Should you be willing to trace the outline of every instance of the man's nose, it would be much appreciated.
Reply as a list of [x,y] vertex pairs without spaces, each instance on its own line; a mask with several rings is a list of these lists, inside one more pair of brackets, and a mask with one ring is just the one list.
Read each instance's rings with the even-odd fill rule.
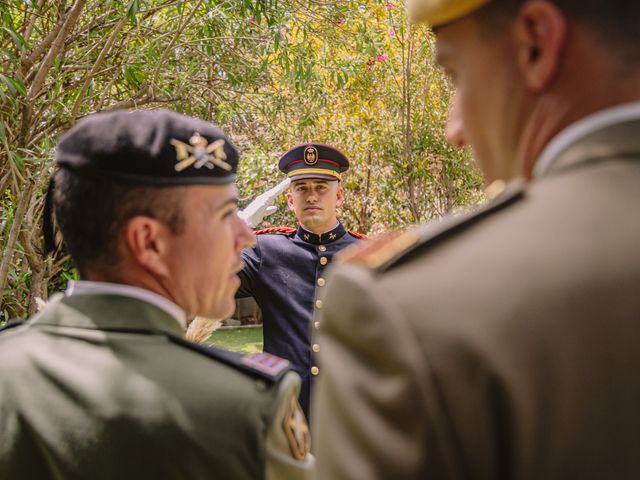
[[451,100],[446,124],[445,133],[446,138],[449,143],[456,148],[460,148],[466,146],[466,141],[464,137],[463,121],[460,112],[459,103],[457,97],[454,96]]
[[239,217],[236,218],[238,227],[236,238],[236,244],[238,252],[248,247],[250,247],[256,244],[256,238],[254,233],[243,220]]

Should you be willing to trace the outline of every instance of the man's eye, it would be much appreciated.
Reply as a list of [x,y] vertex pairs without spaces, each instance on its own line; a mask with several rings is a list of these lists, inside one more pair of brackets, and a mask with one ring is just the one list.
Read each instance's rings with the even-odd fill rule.
[[222,216],[223,219],[231,218],[233,215],[237,213],[237,208],[233,208],[224,212]]

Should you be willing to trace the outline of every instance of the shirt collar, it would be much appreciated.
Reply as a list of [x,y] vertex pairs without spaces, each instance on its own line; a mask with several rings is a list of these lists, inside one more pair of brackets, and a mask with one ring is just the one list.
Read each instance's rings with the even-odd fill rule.
[[556,160],[562,152],[577,141],[593,132],[609,126],[635,119],[640,119],[640,102],[633,102],[605,109],[585,117],[567,127],[557,134],[547,145],[539,157],[535,165],[533,173],[534,178],[541,177],[551,170]]
[[169,314],[179,323],[183,330],[186,330],[186,314],[178,305],[164,297],[149,290],[129,285],[113,283],[81,280],[75,281],[71,280],[68,285],[64,295],[68,296],[98,294],[107,294],[118,295],[137,299],[151,304],[159,308]]
[[334,228],[326,232],[320,234],[316,234],[307,230],[300,225],[297,230],[296,235],[302,240],[307,243],[318,245],[331,243],[342,237],[347,232],[339,221]]

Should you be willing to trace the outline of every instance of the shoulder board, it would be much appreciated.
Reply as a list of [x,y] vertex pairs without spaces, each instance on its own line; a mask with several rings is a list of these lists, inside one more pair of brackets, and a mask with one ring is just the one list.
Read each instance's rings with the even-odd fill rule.
[[348,233],[352,236],[359,239],[368,239],[368,237],[364,234],[358,232],[352,231],[349,230]]
[[0,328],[0,332],[2,332],[22,325],[26,322],[20,319],[15,318],[9,320],[1,327]]
[[[338,252],[335,257],[335,261],[341,263],[356,263],[366,265],[374,269],[381,258],[380,255],[389,255],[393,256],[391,252],[397,253],[401,250],[400,246],[402,242],[395,242],[399,237],[403,236],[410,231],[394,231],[382,234],[375,237],[366,242],[361,242],[352,245]],[[394,249],[387,248],[392,244],[396,245]]]
[[505,186],[503,191],[494,198],[490,203],[467,215],[462,215],[458,217],[451,217],[437,224],[429,224],[419,228],[385,234],[373,240],[362,245],[357,245],[344,250],[344,254],[336,257],[338,261],[361,264],[381,272],[399,263],[419,247],[432,244],[437,241],[442,240],[478,222],[524,197],[525,181],[516,180]]
[[167,335],[171,342],[195,351],[254,377],[266,380],[271,383],[276,383],[291,369],[289,361],[265,352],[253,353],[245,355],[215,347],[202,345],[168,333]]
[[295,228],[287,227],[272,227],[263,229],[253,232],[257,235],[264,234],[288,234],[295,233],[296,229]]

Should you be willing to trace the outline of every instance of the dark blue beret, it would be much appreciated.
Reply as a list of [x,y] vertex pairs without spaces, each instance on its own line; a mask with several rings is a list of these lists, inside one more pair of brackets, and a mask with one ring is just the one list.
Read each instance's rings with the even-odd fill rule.
[[284,153],[281,157],[278,165],[280,170],[286,174],[292,181],[299,180],[306,178],[318,178],[332,180],[341,180],[341,174],[349,168],[349,162],[346,156],[341,152],[335,148],[328,145],[315,143],[309,143],[296,146]]
[[88,115],[62,136],[57,146],[55,160],[63,168],[82,174],[106,177],[134,184],[155,185],[216,184],[234,182],[239,156],[235,147],[222,131],[208,122],[166,110],[149,111],[118,111]]

